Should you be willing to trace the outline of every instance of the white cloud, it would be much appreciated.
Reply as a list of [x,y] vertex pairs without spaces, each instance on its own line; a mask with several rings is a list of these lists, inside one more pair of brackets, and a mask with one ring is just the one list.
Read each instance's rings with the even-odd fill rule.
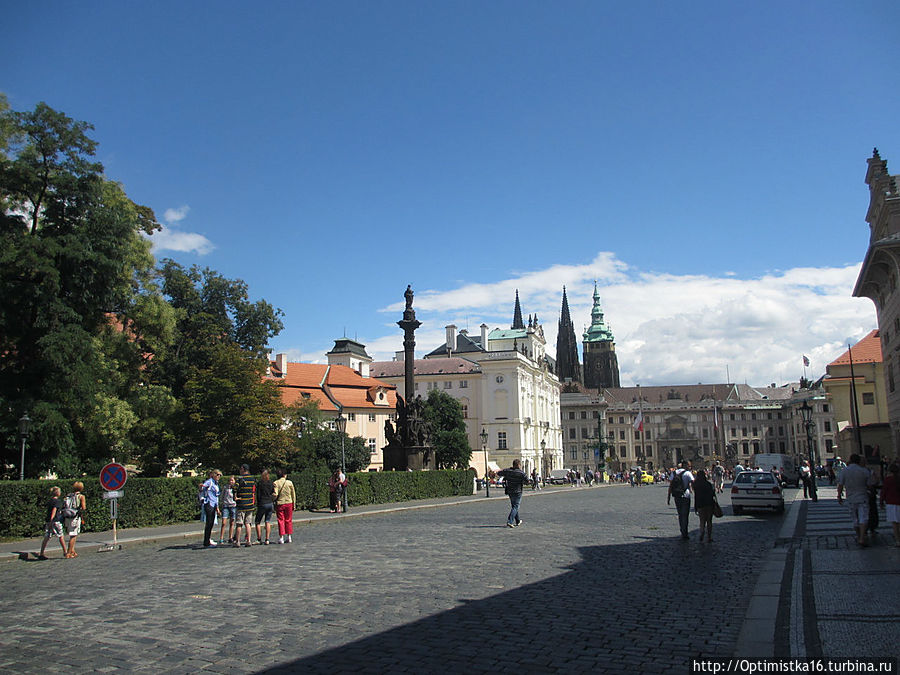
[[164,211],[162,219],[164,225],[160,231],[156,232],[149,237],[152,243],[154,254],[163,251],[192,252],[202,256],[211,252],[215,247],[211,241],[204,236],[196,233],[182,232],[176,229],[178,225],[190,212],[190,206],[184,205],[177,208],[169,208]]
[[[844,351],[848,342],[856,341],[877,326],[874,308],[870,300],[850,297],[860,264],[826,268],[799,268],[770,272],[757,278],[740,279],[730,272],[720,277],[643,272],[624,263],[610,253],[601,253],[588,265],[556,265],[489,284],[472,283],[446,291],[427,290],[416,294],[415,308],[424,328],[416,333],[418,357],[444,342],[444,325],[453,323],[476,334],[482,321],[492,328],[510,326],[516,288],[519,292],[524,316],[537,312],[544,327],[549,352],[554,355],[562,289],[564,284],[579,345],[583,328],[589,324],[594,278],[598,280],[604,317],[614,332],[622,384],[687,384],[730,380],[758,385],[796,381],[803,373],[801,355],[810,357],[809,377],[823,375],[826,365]],[[402,334],[388,323],[385,336],[368,341],[367,349],[378,360],[391,358],[402,345]],[[403,302],[381,310],[390,314],[401,312]]]

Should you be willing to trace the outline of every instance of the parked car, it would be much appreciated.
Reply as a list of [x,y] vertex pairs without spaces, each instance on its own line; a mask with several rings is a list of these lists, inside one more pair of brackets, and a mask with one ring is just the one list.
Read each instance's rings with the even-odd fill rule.
[[765,471],[744,471],[735,477],[731,490],[731,503],[734,514],[741,514],[745,508],[765,508],[772,509],[777,512],[783,512],[785,507],[782,489],[771,472]]
[[568,470],[564,469],[556,469],[550,471],[550,475],[546,478],[546,482],[550,484],[564,484],[568,483]]

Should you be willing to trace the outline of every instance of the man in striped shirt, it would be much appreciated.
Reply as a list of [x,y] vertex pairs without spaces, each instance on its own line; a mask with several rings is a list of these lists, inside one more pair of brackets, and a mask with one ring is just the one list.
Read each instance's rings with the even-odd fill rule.
[[240,475],[235,484],[235,496],[237,507],[237,513],[235,523],[235,547],[240,547],[240,534],[242,528],[245,532],[245,546],[251,546],[251,524],[254,518],[256,503],[256,483],[254,478],[249,475],[249,467],[246,463],[240,467]]

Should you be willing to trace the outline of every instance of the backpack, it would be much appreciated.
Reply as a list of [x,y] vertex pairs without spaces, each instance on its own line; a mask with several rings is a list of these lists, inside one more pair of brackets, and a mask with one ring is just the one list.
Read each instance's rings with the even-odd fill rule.
[[685,490],[683,475],[684,477],[684,470],[676,470],[670,483],[670,491],[672,495],[677,498],[683,498]]
[[64,501],[64,505],[60,512],[62,519],[73,519],[79,516],[80,508],[80,500],[77,494],[70,495],[67,495]]

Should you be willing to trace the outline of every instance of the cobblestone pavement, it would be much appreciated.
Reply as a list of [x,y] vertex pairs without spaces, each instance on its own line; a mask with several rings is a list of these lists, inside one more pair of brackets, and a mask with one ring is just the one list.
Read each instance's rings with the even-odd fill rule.
[[884,510],[880,510],[881,524],[867,549],[857,547],[846,507],[836,502],[836,487],[820,486],[818,502],[798,500],[795,504],[797,523],[792,536],[778,540],[778,548],[784,551],[784,573],[780,596],[774,653],[778,656],[823,657],[900,657],[900,549],[894,547],[890,524],[885,523]]
[[192,542],[134,545],[110,553],[83,555],[76,560],[18,561],[3,564],[4,593],[0,605],[0,671],[90,671],[247,673],[252,672],[464,673],[495,672],[686,672],[691,657],[732,655],[758,570],[774,547],[782,515],[732,516],[725,497],[726,516],[715,521],[714,543],[681,542],[674,507],[665,506],[665,485],[634,488],[620,486],[527,492],[520,511],[525,523],[515,530],[504,527],[508,504],[504,499],[474,500],[459,505],[332,520],[296,528],[293,545],[203,549]]

